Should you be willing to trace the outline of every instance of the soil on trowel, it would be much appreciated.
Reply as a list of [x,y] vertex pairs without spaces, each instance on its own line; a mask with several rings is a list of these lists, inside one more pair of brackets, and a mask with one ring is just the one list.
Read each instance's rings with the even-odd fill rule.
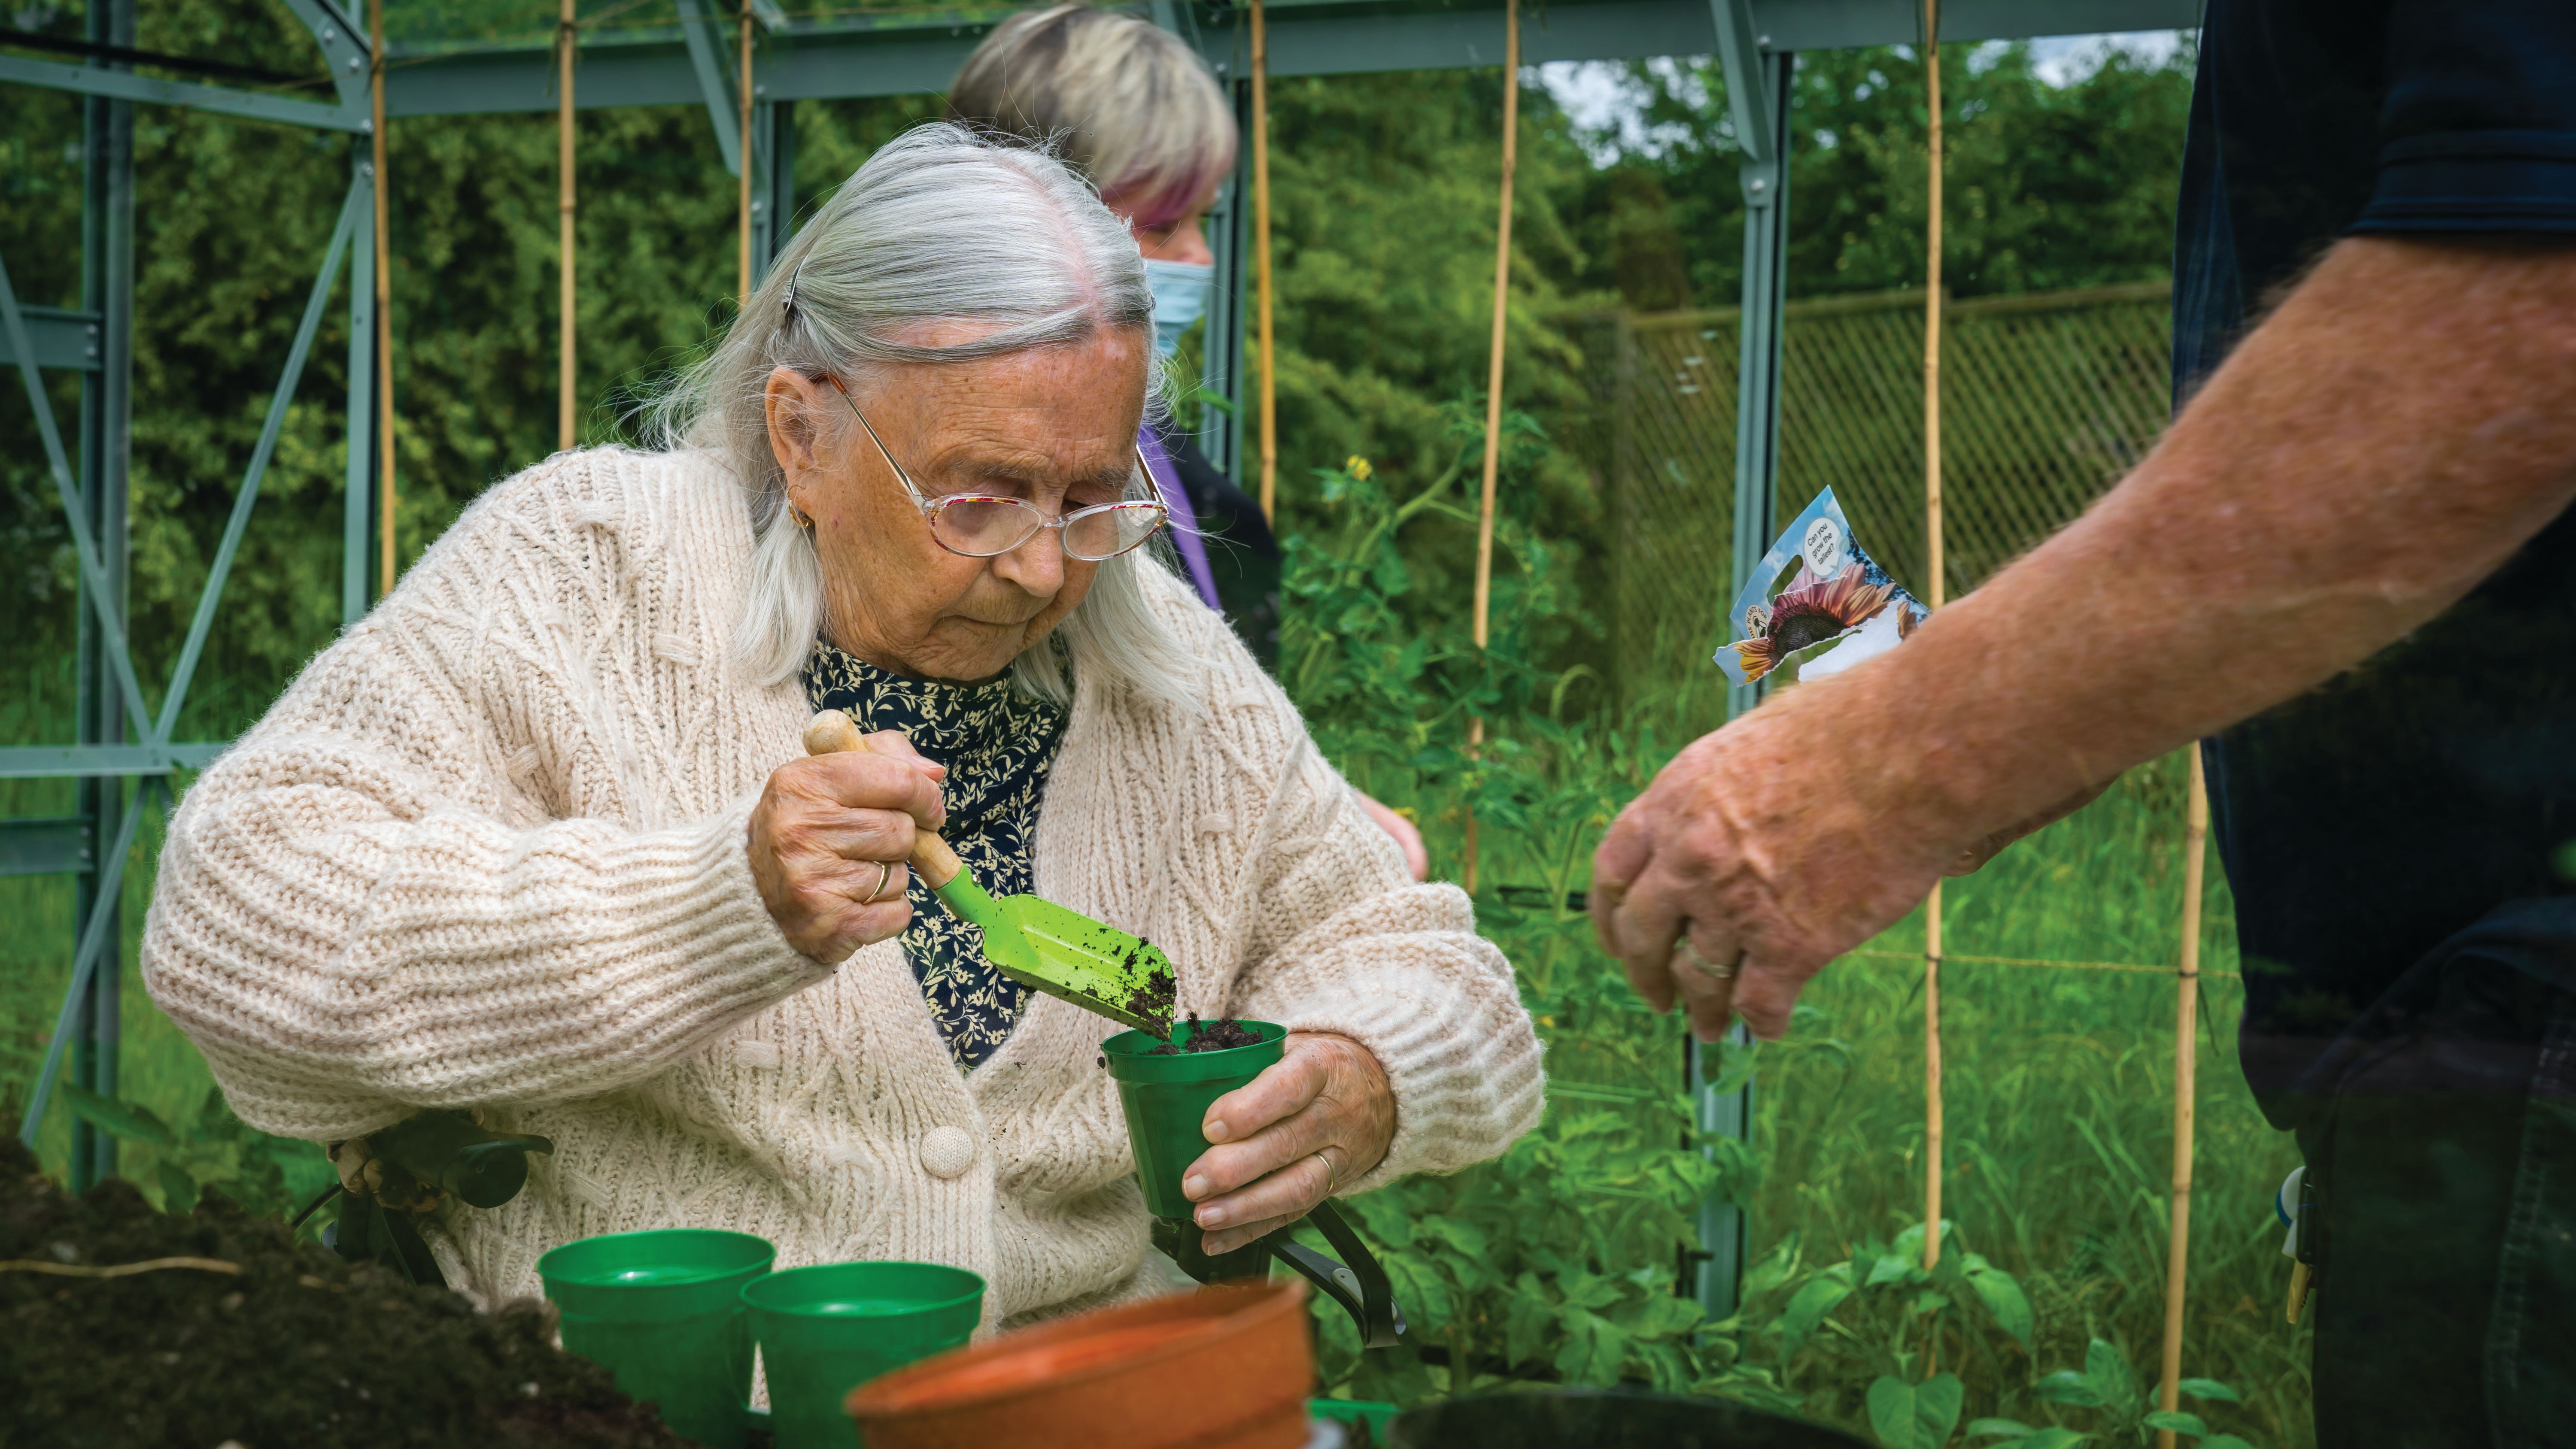
[[[609,1371],[554,1347],[550,1308],[524,1301],[487,1316],[455,1292],[409,1284],[376,1264],[349,1264],[316,1243],[295,1241],[284,1222],[249,1216],[211,1190],[193,1214],[162,1214],[128,1182],[112,1179],[77,1198],[41,1176],[35,1160],[13,1136],[0,1144],[0,1346],[1,1442],[78,1449],[207,1449],[230,1442],[251,1449],[409,1449],[467,1445],[522,1449],[684,1449],[648,1406],[617,1392]],[[238,1270],[174,1265],[115,1277],[44,1271],[106,1268],[168,1258],[203,1259]]]
[[[1144,981],[1123,1004],[1125,1010],[1152,1023],[1153,1034],[1168,1036],[1176,1002],[1176,979],[1167,965],[1154,964]],[[1149,950],[1149,943],[1140,939],[1125,963],[1131,970]]]
[[1150,1050],[1145,1054],[1161,1056],[1202,1053],[1258,1044],[1262,1038],[1235,1019],[1217,1019],[1203,1022],[1194,1012],[1186,1019],[1196,1029],[1185,1044],[1167,1042]]

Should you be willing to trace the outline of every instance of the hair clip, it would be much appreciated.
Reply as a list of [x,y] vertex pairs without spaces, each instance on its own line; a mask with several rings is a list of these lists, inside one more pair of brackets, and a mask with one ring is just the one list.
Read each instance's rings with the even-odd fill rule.
[[801,279],[803,261],[801,258],[795,271],[791,273],[782,301],[782,326],[793,324],[795,319],[797,302],[796,295]]

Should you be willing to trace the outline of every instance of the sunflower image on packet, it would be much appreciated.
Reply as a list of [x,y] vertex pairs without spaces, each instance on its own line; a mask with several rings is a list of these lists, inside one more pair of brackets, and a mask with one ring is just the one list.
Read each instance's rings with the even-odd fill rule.
[[1894,647],[1912,634],[1929,612],[1860,547],[1831,488],[1818,494],[1776,540],[1730,609],[1729,624],[1741,639],[1718,650],[1715,659],[1734,683],[1791,683],[1839,672]]

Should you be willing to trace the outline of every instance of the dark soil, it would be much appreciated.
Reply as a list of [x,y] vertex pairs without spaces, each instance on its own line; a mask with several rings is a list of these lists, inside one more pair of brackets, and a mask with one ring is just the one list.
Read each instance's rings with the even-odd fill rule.
[[607,1370],[554,1347],[548,1306],[524,1302],[487,1317],[453,1292],[408,1284],[374,1264],[347,1264],[317,1244],[296,1242],[281,1221],[250,1217],[211,1191],[193,1215],[159,1213],[130,1184],[114,1179],[77,1198],[42,1177],[33,1158],[13,1136],[0,1145],[0,1261],[111,1267],[167,1257],[198,1257],[238,1264],[239,1274],[175,1267],[104,1280],[0,1267],[0,1445],[77,1449],[208,1449],[232,1440],[249,1449],[399,1449],[473,1445],[515,1449],[685,1449],[647,1406],[618,1393]]
[[[1125,1010],[1154,1024],[1153,1034],[1168,1036],[1176,1002],[1176,979],[1167,965],[1156,965],[1143,983],[1123,1005]],[[1142,939],[1126,961],[1131,968],[1149,947]]]
[[1187,1019],[1196,1029],[1185,1045],[1167,1042],[1150,1050],[1145,1054],[1163,1056],[1201,1053],[1259,1044],[1261,1037],[1234,1019],[1219,1019],[1202,1022],[1194,1012]]

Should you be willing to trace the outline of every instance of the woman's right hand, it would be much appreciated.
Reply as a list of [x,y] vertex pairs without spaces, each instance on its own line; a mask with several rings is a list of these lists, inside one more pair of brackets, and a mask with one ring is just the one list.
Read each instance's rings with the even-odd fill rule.
[[909,922],[907,857],[913,847],[916,829],[936,829],[945,819],[938,785],[945,768],[919,755],[901,733],[888,731],[868,737],[868,750],[803,757],[773,771],[748,822],[747,853],[754,880],[770,916],[797,951],[826,966],[836,966],[860,947],[897,935]]

